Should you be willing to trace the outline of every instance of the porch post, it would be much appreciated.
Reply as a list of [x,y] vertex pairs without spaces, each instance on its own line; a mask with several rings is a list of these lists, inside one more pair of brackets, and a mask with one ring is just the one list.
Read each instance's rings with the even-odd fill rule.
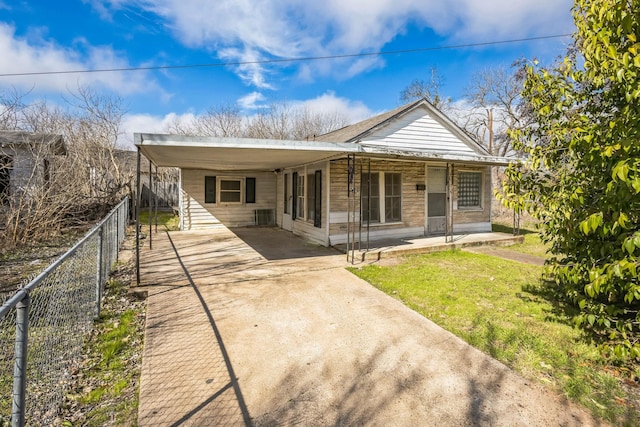
[[455,164],[452,163],[451,166],[447,165],[447,207],[447,217],[446,219],[447,227],[446,227],[448,236],[446,240],[449,242],[454,242],[454,230],[453,232],[454,224],[453,214],[454,208],[454,190]]
[[371,220],[370,218],[371,214],[371,159],[369,156],[368,161],[368,185],[367,204],[368,208],[367,219],[367,245],[366,250],[369,251],[370,228],[370,224]]

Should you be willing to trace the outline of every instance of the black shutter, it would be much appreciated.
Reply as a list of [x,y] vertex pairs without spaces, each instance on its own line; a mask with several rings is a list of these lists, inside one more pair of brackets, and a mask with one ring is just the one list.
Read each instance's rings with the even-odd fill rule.
[[295,172],[292,175],[292,220],[295,220],[297,216],[297,198],[298,174],[299,173]]
[[216,203],[216,176],[205,176],[205,203]]
[[315,195],[315,203],[314,210],[315,214],[314,221],[314,227],[321,228],[322,210],[322,171],[318,169],[315,173],[315,189],[313,190]]
[[256,178],[250,177],[245,178],[246,188],[245,197],[246,203],[256,203]]

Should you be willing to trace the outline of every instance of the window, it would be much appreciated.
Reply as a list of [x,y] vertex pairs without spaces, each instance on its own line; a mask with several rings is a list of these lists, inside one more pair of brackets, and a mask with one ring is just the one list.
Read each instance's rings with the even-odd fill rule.
[[219,197],[220,203],[241,203],[242,199],[241,197],[242,193],[241,192],[242,184],[240,179],[220,179],[220,184]]
[[402,181],[400,173],[376,173],[369,174],[365,173],[361,174],[361,200],[362,218],[363,222],[379,223],[394,222],[398,222],[402,220],[402,200],[401,196],[402,188]]
[[289,189],[289,174],[284,174],[284,194],[283,211],[285,214],[289,214],[289,200],[290,196]]
[[216,176],[205,176],[205,203],[216,203]]
[[220,177],[212,176],[205,176],[204,191],[204,198],[205,203],[256,203],[256,178],[251,177],[243,178]]
[[481,172],[459,172],[458,177],[458,208],[481,208],[482,173]]
[[396,222],[401,221],[401,198],[402,182],[400,173],[387,173],[384,175],[385,183],[385,222]]
[[[365,173],[361,175],[361,195],[362,217],[363,222],[380,222],[380,202],[379,179],[379,173]],[[371,185],[371,190],[369,193],[369,181]]]
[[296,211],[298,215],[303,216],[305,212],[304,206],[305,198],[305,175],[297,175],[297,187],[296,202],[297,204]]

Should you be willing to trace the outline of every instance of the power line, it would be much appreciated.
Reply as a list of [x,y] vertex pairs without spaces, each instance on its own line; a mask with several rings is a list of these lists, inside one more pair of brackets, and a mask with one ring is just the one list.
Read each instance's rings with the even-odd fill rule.
[[573,34],[558,34],[553,35],[516,39],[443,46],[387,51],[382,51],[367,53],[359,53],[319,56],[307,57],[273,59],[250,61],[224,62],[199,64],[173,65],[138,67],[129,67],[82,70],[67,70],[34,72],[12,73],[1,73],[0,77],[71,74],[113,72],[140,71],[195,68],[269,64],[314,61],[336,59],[403,54],[443,50],[459,49],[495,45],[516,43],[567,37]]

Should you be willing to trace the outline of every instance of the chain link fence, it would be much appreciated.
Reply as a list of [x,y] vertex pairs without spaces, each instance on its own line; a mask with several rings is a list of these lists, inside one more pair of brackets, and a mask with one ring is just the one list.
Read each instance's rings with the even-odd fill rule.
[[92,327],[94,319],[99,316],[104,284],[118,256],[118,250],[125,237],[129,211],[129,202],[127,197],[94,228],[71,249],[25,286],[19,290],[0,307],[0,426],[52,425],[57,415],[58,408],[69,386],[72,370],[78,368],[84,339]]

